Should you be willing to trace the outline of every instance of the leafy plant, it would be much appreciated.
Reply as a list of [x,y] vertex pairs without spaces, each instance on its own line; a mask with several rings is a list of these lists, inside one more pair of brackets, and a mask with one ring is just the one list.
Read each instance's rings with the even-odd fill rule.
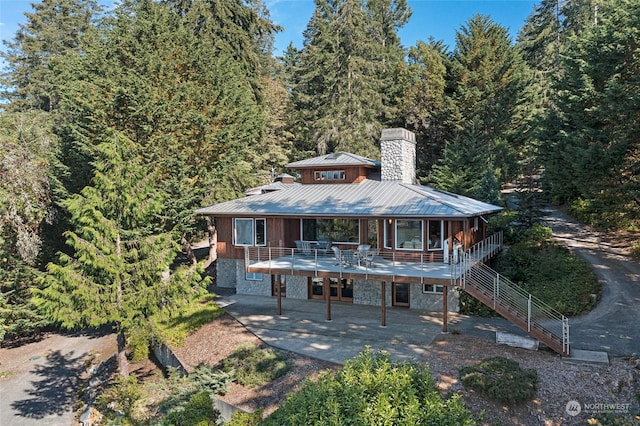
[[326,373],[320,376],[316,383],[308,381],[304,388],[289,397],[274,413],[263,421],[263,425],[299,425],[316,424],[339,425],[349,424],[354,425],[389,424],[406,425],[469,425],[475,423],[457,394],[445,400],[437,389],[426,364],[414,362],[392,362],[385,352],[373,352],[369,347],[363,352],[345,363],[343,370],[336,373]]
[[111,385],[104,390],[102,394],[97,397],[97,407],[110,418],[123,416],[127,419],[131,418],[136,402],[140,400],[143,396],[142,386],[139,384],[135,374],[124,377],[119,375],[115,377]]
[[220,414],[214,407],[209,393],[205,391],[201,391],[191,396],[186,404],[177,408],[169,413],[163,420],[163,425],[182,426],[212,426],[217,424],[217,420]]
[[494,357],[483,360],[480,364],[473,366],[467,366],[460,369],[460,379],[465,386],[480,392],[497,401],[505,403],[516,403],[529,400],[535,396],[537,385],[537,372],[532,369],[522,369],[516,361],[501,357]]
[[270,348],[261,348],[252,344],[247,344],[241,346],[231,355],[220,362],[220,368],[224,371],[230,372],[233,371],[234,379],[240,384],[250,387],[254,387],[273,380],[286,374],[292,367],[290,363],[284,357],[274,350]]
[[262,418],[263,408],[252,413],[248,413],[241,411],[239,411],[233,414],[229,422],[225,423],[225,426],[255,426],[259,424]]

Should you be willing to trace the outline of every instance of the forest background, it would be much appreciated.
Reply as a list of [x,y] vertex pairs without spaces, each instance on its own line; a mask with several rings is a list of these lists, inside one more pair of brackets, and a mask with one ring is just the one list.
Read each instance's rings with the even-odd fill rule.
[[404,48],[397,33],[412,17],[405,0],[317,0],[300,48],[290,47],[276,58],[273,53],[274,35],[278,30],[261,0],[124,0],[113,10],[105,13],[94,0],[45,0],[36,4],[2,54],[8,70],[1,75],[0,142],[0,338],[27,334],[53,322],[69,327],[115,324],[121,348],[158,308],[175,308],[207,287],[202,265],[195,262],[176,269],[174,260],[208,229],[193,213],[196,208],[242,196],[244,189],[272,181],[290,161],[341,150],[379,159],[378,139],[382,128],[402,126],[416,133],[419,182],[500,205],[503,184],[517,182],[521,189],[522,221],[532,220],[540,193],[585,222],[603,229],[639,229],[640,204],[640,0],[543,0],[532,11],[515,40],[488,16],[475,15],[458,29],[451,52],[439,40],[429,39]]

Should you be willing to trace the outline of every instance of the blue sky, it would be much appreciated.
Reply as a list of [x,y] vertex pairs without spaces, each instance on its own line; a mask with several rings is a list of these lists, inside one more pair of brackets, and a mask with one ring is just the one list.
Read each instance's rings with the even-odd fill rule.
[[[399,32],[403,45],[407,47],[413,45],[419,40],[428,40],[430,36],[443,41],[453,50],[455,41],[455,32],[472,16],[477,13],[488,15],[496,22],[508,28],[514,40],[525,19],[533,10],[535,4],[540,1],[528,0],[407,0],[413,11],[411,19]],[[276,35],[276,56],[292,41],[296,47],[302,47],[303,34],[313,10],[313,0],[265,0],[274,22],[284,27],[285,31]],[[32,12],[31,0],[0,0],[0,40],[12,40],[19,24],[25,22],[24,12]],[[113,0],[104,0],[100,3],[113,4]]]

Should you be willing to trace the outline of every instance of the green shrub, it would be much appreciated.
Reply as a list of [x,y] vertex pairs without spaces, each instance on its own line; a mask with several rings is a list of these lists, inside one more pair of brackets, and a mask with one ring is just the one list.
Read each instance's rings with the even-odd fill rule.
[[271,348],[261,348],[252,344],[246,344],[238,348],[235,352],[225,359],[221,361],[220,368],[224,371],[228,372],[233,371],[235,380],[241,385],[249,387],[254,387],[273,380],[286,374],[293,366],[286,359]]
[[499,357],[484,359],[480,364],[473,366],[467,366],[460,369],[460,378],[462,383],[468,387],[484,394],[491,399],[504,403],[516,403],[529,400],[535,396],[537,385],[537,372],[532,369],[523,370],[515,360]]
[[371,425],[375,424],[416,425],[474,425],[473,419],[457,394],[448,399],[443,399],[437,389],[426,364],[413,362],[391,362],[387,353],[373,352],[367,347],[364,352],[345,363],[343,370],[336,373],[323,373],[316,383],[308,382],[299,392],[289,395],[284,403],[270,416],[263,421],[263,425],[292,426],[321,424],[330,425]]
[[186,403],[172,411],[164,418],[163,425],[180,426],[211,426],[216,425],[219,415],[219,411],[215,410],[209,393],[205,391],[202,391],[192,395]]
[[137,362],[148,359],[150,351],[149,347],[151,340],[151,332],[147,322],[147,324],[138,323],[128,332],[127,341],[129,350],[131,354],[131,358],[133,362]]
[[126,377],[119,376],[115,377],[111,384],[98,397],[96,401],[96,405],[100,411],[109,418],[117,418],[123,416],[130,420],[135,405],[143,396],[142,387],[138,382],[134,373]]
[[233,414],[229,422],[225,423],[225,426],[255,426],[259,424],[262,419],[263,410],[261,409],[253,413],[248,413],[241,411],[239,411]]

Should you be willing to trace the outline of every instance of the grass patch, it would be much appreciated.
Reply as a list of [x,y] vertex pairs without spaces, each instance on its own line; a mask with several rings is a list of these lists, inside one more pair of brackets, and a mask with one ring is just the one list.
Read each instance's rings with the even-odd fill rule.
[[234,380],[243,386],[254,387],[273,380],[286,374],[292,367],[291,363],[287,359],[271,348],[261,348],[252,344],[246,344],[241,346],[231,355],[220,362],[220,368],[227,372],[234,371]]
[[164,342],[176,346],[180,346],[184,344],[186,337],[196,331],[205,324],[210,322],[222,315],[225,311],[214,303],[215,294],[207,294],[193,300],[188,304],[175,311],[166,310],[162,310],[152,316],[150,320],[154,330]]
[[462,383],[468,387],[484,394],[491,399],[504,403],[516,403],[526,401],[532,399],[535,395],[537,387],[537,372],[532,369],[522,369],[517,362],[511,359],[500,357],[484,359],[480,364],[473,366],[467,366],[460,369],[460,378]]

